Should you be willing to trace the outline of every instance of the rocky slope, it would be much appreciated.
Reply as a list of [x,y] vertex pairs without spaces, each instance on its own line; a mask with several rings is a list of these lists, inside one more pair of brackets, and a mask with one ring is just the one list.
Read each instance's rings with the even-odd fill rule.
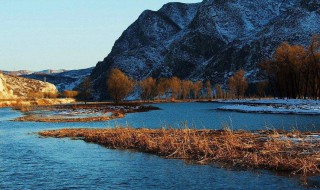
[[1,73],[0,74],[0,99],[10,99],[14,98],[13,91],[10,89],[9,91],[7,84],[5,76]]
[[166,77],[177,76],[183,79],[202,80],[210,80],[214,83],[223,83],[235,71],[241,68],[247,71],[247,77],[251,80],[259,79],[257,64],[271,55],[277,45],[284,41],[296,44],[307,45],[312,35],[320,33],[320,2],[316,0],[259,0],[255,1],[249,0],[204,0],[203,2],[195,4],[171,3],[165,5],[158,11],[145,10],[140,16],[121,36],[115,43],[111,53],[102,61],[97,64],[91,75],[95,84],[95,88],[102,98],[106,97],[105,88],[105,82],[108,71],[112,68],[119,68],[126,73],[136,79],[142,79],[149,76],[157,77]]
[[57,90],[55,86],[55,85],[36,80],[30,79],[28,79],[21,77],[6,75],[0,73],[0,99],[8,99],[23,98],[27,98],[28,94],[32,92],[56,92]]

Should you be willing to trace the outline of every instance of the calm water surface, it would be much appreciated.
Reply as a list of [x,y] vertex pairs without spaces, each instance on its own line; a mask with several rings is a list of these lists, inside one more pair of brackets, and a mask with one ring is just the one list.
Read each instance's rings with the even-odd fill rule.
[[[125,118],[107,122],[91,123],[56,123],[12,122],[8,120],[18,117],[21,113],[7,109],[0,109],[0,189],[305,189],[305,180],[298,176],[288,177],[273,172],[256,170],[252,171],[220,168],[214,165],[208,165],[204,166],[192,164],[179,160],[166,160],[153,155],[128,151],[110,150],[98,145],[66,139],[40,138],[33,132],[50,129],[87,127],[92,128],[99,128],[112,127],[116,125],[130,125],[134,127],[142,127],[157,128],[164,126],[181,127],[180,123],[188,123],[189,127],[220,129],[226,123],[235,129],[241,128],[250,130],[263,129],[267,126],[271,128],[291,129],[298,127],[303,130],[320,130],[320,118],[315,116],[274,115],[264,114],[249,114],[226,112],[214,110],[222,104],[210,103],[183,103],[181,104],[158,104],[161,110],[144,113],[129,114]],[[320,184],[320,177],[308,178],[307,183],[312,186]]]

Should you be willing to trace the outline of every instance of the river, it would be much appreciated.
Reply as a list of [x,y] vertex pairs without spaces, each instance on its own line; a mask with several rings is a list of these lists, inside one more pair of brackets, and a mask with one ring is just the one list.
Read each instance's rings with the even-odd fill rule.
[[40,138],[35,132],[48,129],[71,128],[98,128],[113,127],[117,125],[129,125],[133,127],[146,127],[150,128],[169,127],[182,127],[216,129],[220,129],[227,124],[230,128],[251,130],[272,128],[289,130],[296,129],[307,131],[320,130],[320,116],[309,116],[266,114],[255,114],[228,112],[215,110],[222,104],[214,103],[177,103],[175,104],[156,104],[162,110],[129,114],[124,118],[106,122],[84,123],[46,123],[24,122],[13,122],[9,120],[21,115],[19,111],[14,111],[8,108],[0,109],[0,189],[304,189],[306,181],[309,186],[320,185],[320,177],[311,177],[306,180],[298,176],[283,175],[271,171],[257,170],[247,170],[227,168],[221,168],[216,165],[199,165],[179,160],[169,160],[153,155],[124,150],[110,150],[98,145],[86,143],[78,140],[46,138]]

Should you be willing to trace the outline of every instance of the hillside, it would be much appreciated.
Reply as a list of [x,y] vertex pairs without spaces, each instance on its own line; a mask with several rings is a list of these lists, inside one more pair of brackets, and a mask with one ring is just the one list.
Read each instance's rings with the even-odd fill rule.
[[296,44],[307,45],[312,35],[320,33],[320,2],[315,0],[308,1],[304,0],[286,0],[282,1],[272,0],[260,1],[242,0],[204,0],[203,2],[195,4],[171,3],[165,5],[158,11],[145,10],[137,20],[124,31],[120,38],[116,41],[110,54],[102,61],[97,64],[91,75],[94,82],[95,88],[102,98],[106,98],[105,85],[106,77],[111,68],[119,68],[131,77],[139,80],[151,76],[158,78],[176,76],[182,79],[201,80],[209,80],[213,83],[223,83],[237,70],[241,68],[247,71],[247,78],[252,81],[260,78],[257,64],[271,56],[276,46],[285,41]]
[[8,99],[23,98],[27,98],[29,93],[38,92],[56,92],[57,90],[55,86],[53,84],[31,79],[27,79],[22,77],[6,75],[0,73],[0,99]]
[[70,70],[61,70],[61,72],[48,72],[50,73],[36,72],[30,74],[22,75],[21,76],[23,77],[33,79],[44,81],[45,80],[50,83],[55,84],[58,90],[58,91],[62,92],[65,90],[71,90],[73,89],[80,84],[85,77],[89,76],[93,69],[94,68],[86,68],[88,69]]

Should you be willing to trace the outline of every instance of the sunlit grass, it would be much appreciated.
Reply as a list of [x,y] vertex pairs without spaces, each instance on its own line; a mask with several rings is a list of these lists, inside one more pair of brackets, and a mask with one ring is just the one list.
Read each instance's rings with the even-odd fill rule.
[[[227,128],[220,130],[172,129],[143,129],[123,128],[120,127],[112,129],[65,129],[40,132],[39,134],[44,137],[66,138],[65,137],[84,139],[84,141],[99,144],[114,149],[132,149],[148,153],[156,154],[162,157],[173,159],[185,159],[192,160],[201,164],[216,163],[230,165],[236,167],[266,169],[288,172],[293,174],[314,175],[320,173],[320,145],[319,140],[310,141],[306,140],[308,134],[295,131],[293,132],[275,131],[260,131],[255,133],[246,131],[233,131]],[[298,142],[291,137],[299,138]]]

